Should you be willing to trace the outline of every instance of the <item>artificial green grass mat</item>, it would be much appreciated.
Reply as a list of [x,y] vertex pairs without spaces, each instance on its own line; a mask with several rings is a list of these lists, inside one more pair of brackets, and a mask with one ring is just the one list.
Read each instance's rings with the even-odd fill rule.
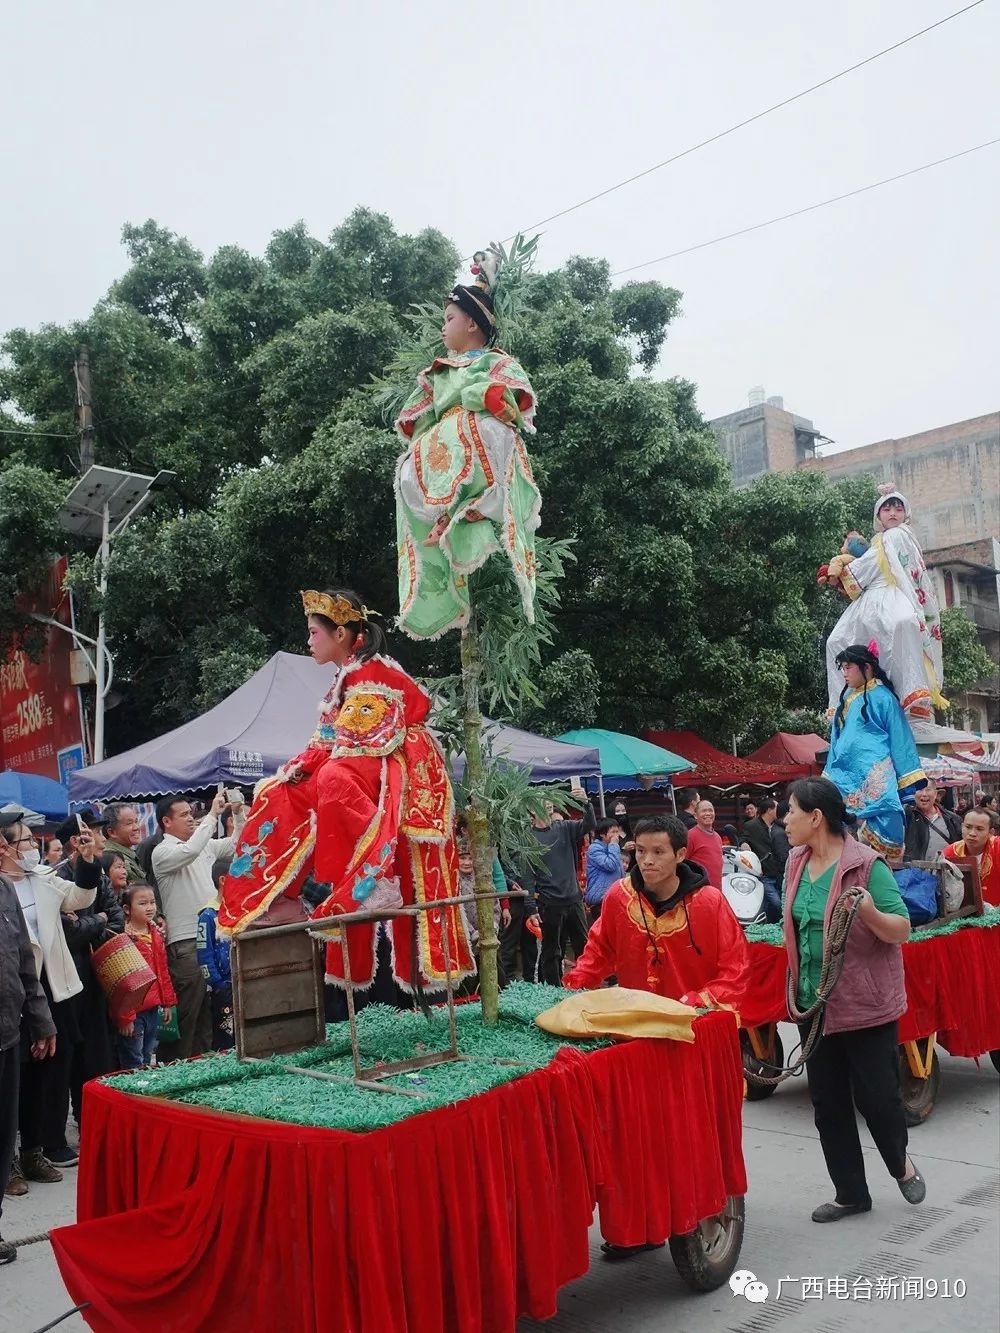
[[[360,1132],[381,1128],[422,1112],[456,1103],[548,1065],[562,1045],[594,1050],[608,1042],[599,1040],[569,1042],[546,1034],[534,1024],[535,1016],[567,997],[567,992],[556,987],[514,981],[500,995],[498,1026],[489,1029],[483,1024],[479,1002],[464,1004],[456,1009],[458,1048],[466,1058],[380,1081],[421,1093],[417,1098],[381,1093],[282,1071],[280,1064],[290,1064],[352,1078],[353,1070],[348,1023],[327,1026],[327,1044],[253,1063],[241,1063],[232,1052],[219,1053],[196,1060],[107,1077],[101,1081],[108,1086],[130,1094],[162,1097],[189,1105],[300,1125]],[[391,1062],[448,1048],[447,1010],[436,1008],[430,1021],[421,1012],[401,1012],[383,1005],[369,1005],[357,1015],[362,1063]]]
[[[987,928],[1000,925],[1000,907],[985,907],[982,916],[953,918],[944,922],[913,928],[908,942],[916,942],[945,935],[952,934],[964,929]],[[782,946],[784,942],[782,927],[777,924],[762,924],[745,927],[745,932],[748,942],[760,942]]]

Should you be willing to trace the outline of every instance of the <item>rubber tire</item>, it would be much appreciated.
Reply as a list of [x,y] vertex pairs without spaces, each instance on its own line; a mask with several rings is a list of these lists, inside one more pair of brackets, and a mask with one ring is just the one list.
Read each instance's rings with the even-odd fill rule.
[[1000,1073],[1000,1048],[989,1051],[989,1056],[996,1070]]
[[727,1196],[722,1215],[727,1217],[722,1248],[711,1252],[706,1249],[705,1238],[701,1228],[713,1219],[707,1219],[692,1232],[669,1238],[669,1249],[676,1268],[683,1281],[696,1292],[710,1292],[726,1284],[738,1264],[743,1241],[745,1221],[745,1202],[743,1196]]
[[904,1111],[907,1126],[911,1128],[918,1127],[929,1118],[934,1108],[940,1085],[940,1066],[936,1048],[933,1054],[930,1074],[926,1080],[915,1078],[911,1073],[904,1049],[900,1048],[899,1055],[900,1080]]
[[[742,1050],[744,1075],[746,1082],[746,1101],[757,1101],[767,1099],[775,1093],[777,1084],[757,1084],[749,1077],[755,1070],[760,1071],[765,1068],[754,1054],[745,1030],[741,1030],[740,1037]],[[779,1066],[784,1065],[784,1050],[780,1032],[775,1032],[775,1055]]]

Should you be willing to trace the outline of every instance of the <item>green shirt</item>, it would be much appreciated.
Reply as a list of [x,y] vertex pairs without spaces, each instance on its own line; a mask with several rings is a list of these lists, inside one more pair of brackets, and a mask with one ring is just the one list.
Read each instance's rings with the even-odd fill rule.
[[[808,866],[804,867],[799,887],[792,904],[792,917],[795,928],[799,952],[799,974],[796,1000],[799,1010],[807,1010],[814,1003],[822,969],[824,929],[824,916],[837,864],[833,863],[814,883],[810,878]],[[908,911],[901,897],[893,874],[885,863],[880,860],[873,863],[867,886],[875,907],[883,912],[908,918]]]

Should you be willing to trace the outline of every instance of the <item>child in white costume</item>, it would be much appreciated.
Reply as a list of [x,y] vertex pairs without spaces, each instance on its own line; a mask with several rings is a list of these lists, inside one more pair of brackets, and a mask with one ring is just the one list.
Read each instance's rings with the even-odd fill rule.
[[841,552],[829,564],[829,578],[838,580],[851,601],[828,638],[826,652],[830,711],[837,707],[843,683],[836,657],[852,644],[877,642],[880,663],[892,682],[908,720],[933,719],[933,709],[948,706],[942,696],[942,647],[939,606],[919,543],[910,526],[910,505],[901,493],[889,487],[881,487],[873,514],[875,533],[870,548],[857,558]]

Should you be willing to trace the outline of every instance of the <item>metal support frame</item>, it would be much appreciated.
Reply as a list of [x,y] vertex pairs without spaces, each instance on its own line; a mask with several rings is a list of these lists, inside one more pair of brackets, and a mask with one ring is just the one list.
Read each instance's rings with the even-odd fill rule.
[[[361,911],[318,920],[314,918],[271,927],[252,927],[241,933],[244,939],[264,939],[306,932],[317,942],[339,944],[342,958],[354,1074],[353,1079],[288,1063],[278,1066],[284,1071],[331,1082],[350,1083],[367,1090],[416,1097],[425,1095],[416,1090],[383,1085],[378,1080],[466,1058],[458,1051],[455,1009],[455,984],[448,929],[442,935],[445,972],[445,989],[449,1036],[447,1050],[412,1057],[404,1060],[365,1066],[362,1061],[348,946],[348,930],[352,925],[385,923],[398,918],[411,918],[416,936],[420,914],[483,900],[494,902],[503,898],[527,897],[525,891],[514,891],[461,895],[429,902],[370,911]],[[234,950],[234,999],[242,994],[239,947]],[[320,1032],[325,1032],[322,1016],[322,995],[317,998],[317,1025]],[[239,1054],[241,1061],[259,1063],[261,1057]]]

